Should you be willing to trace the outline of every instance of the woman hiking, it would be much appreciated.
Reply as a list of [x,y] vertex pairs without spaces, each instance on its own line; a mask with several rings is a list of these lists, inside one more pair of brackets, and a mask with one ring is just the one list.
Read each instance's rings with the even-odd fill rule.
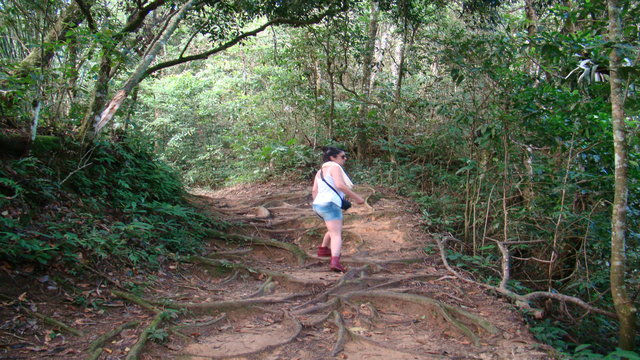
[[353,184],[342,168],[348,158],[343,149],[332,147],[324,147],[323,152],[323,164],[315,176],[312,190],[313,202],[313,210],[324,220],[327,230],[317,254],[320,257],[331,257],[330,270],[344,273],[347,269],[340,264],[340,258],[342,243],[343,210],[346,200],[345,196],[349,196],[356,204],[364,204],[364,199],[352,190]]

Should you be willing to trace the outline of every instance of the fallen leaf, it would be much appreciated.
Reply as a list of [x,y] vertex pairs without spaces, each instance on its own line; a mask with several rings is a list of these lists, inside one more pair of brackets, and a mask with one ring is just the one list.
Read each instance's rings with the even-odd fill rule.
[[362,333],[366,332],[366,329],[361,327],[352,327],[348,329],[353,332],[358,332]]
[[21,294],[18,298],[19,301],[25,301],[26,299],[27,292],[25,292]]
[[114,353],[113,352],[112,350],[107,348],[103,348],[104,351],[110,354]]

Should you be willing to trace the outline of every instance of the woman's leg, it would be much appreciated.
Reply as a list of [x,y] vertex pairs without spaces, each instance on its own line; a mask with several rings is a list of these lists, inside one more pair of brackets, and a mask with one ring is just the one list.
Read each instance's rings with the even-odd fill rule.
[[328,232],[326,233],[325,234],[322,243],[321,247],[329,247],[330,242],[331,238],[330,233]]
[[324,240],[328,240],[326,239],[329,238],[331,246],[331,255],[334,257],[339,257],[341,252],[342,240],[342,235],[341,237],[343,220],[341,219],[325,221],[328,231],[323,240],[323,246],[326,246]]

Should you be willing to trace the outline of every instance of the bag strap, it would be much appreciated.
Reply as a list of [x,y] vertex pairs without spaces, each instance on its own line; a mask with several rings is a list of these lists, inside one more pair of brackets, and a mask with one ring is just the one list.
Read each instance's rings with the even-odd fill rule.
[[324,179],[323,174],[322,168],[321,167],[320,172],[321,178],[327,185],[328,186],[336,193],[341,200],[341,201],[345,201],[344,200],[340,195],[338,191],[334,188]]

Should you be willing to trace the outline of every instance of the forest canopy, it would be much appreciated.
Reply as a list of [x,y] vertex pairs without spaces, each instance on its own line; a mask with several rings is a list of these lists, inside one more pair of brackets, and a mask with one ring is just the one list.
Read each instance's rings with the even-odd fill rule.
[[[580,344],[594,344],[595,352],[606,353],[619,345],[631,351],[637,333],[633,326],[640,287],[640,103],[638,99],[640,1],[587,0],[462,1],[414,0],[381,1],[47,0],[0,0],[0,117],[2,156],[0,175],[0,207],[23,209],[3,218],[2,260],[49,262],[70,260],[47,252],[41,235],[26,231],[29,217],[60,199],[101,199],[136,220],[146,211],[161,211],[158,223],[174,218],[188,223],[192,213],[176,205],[184,187],[217,187],[284,177],[307,182],[318,163],[318,149],[325,145],[342,146],[355,161],[348,166],[358,182],[389,187],[419,204],[425,230],[447,239],[446,259],[470,277],[510,294],[544,293],[569,296],[615,316],[585,314],[585,308],[561,302],[545,303],[544,313],[526,313],[539,339],[570,353]],[[85,229],[95,242],[85,256],[103,258],[114,252],[126,258],[115,237],[102,241],[96,229]],[[151,238],[133,260],[178,249],[171,225],[157,244]],[[113,195],[99,190],[106,184],[124,190]],[[122,231],[144,231],[122,225]],[[179,233],[180,240],[193,234]]]

